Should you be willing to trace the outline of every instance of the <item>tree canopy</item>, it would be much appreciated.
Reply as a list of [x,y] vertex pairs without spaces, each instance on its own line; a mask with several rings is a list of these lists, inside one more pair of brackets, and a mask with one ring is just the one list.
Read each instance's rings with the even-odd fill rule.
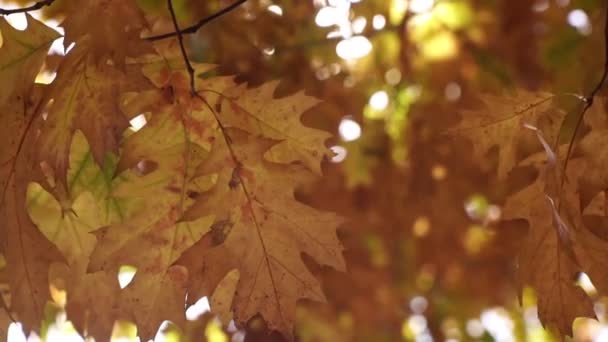
[[82,340],[261,341],[497,341],[602,340],[608,338],[608,174],[608,112],[604,93],[608,71],[608,8],[605,1],[589,0],[235,0],[30,0],[0,1],[0,236],[1,334],[17,341],[18,336],[38,336],[44,341]]

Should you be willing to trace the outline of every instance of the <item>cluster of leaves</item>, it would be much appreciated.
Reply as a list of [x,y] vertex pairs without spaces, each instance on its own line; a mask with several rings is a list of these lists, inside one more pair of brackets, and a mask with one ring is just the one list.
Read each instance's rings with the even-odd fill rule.
[[[303,263],[300,253],[305,253],[321,264],[344,270],[341,245],[335,234],[342,220],[333,213],[319,211],[294,199],[295,188],[321,174],[320,162],[331,154],[324,144],[330,134],[302,125],[300,115],[316,105],[317,100],[301,93],[275,99],[276,81],[251,89],[229,77],[211,77],[213,66],[195,63],[191,89],[190,76],[177,44],[166,39],[153,43],[140,38],[148,24],[135,1],[90,0],[85,4],[75,4],[63,23],[65,44],[76,43],[59,63],[56,79],[49,85],[36,84],[35,79],[45,61],[49,46],[61,35],[28,15],[28,29],[19,32],[1,18],[0,78],[3,85],[0,100],[2,134],[0,230],[10,289],[10,311],[29,329],[36,328],[42,319],[48,300],[62,303],[79,331],[106,341],[116,319],[135,321],[143,340],[153,336],[161,322],[168,320],[182,326],[185,320],[185,304],[191,304],[203,296],[212,296],[216,313],[241,325],[259,314],[271,328],[291,337],[297,300],[324,301],[320,284]],[[115,277],[123,264],[138,268],[134,280],[122,290]],[[143,116],[148,123],[136,132],[128,128],[130,119]],[[67,291],[67,301],[60,297],[63,290]]]
[[[65,309],[80,333],[105,341],[116,319],[135,322],[143,339],[153,335],[160,322],[168,318],[189,334],[183,308],[208,295],[213,313],[240,326],[254,327],[256,314],[289,339],[294,331],[301,340],[395,340],[416,337],[409,325],[409,317],[424,314],[432,337],[463,339],[464,323],[492,305],[507,306],[517,323],[520,308],[515,302],[513,287],[531,286],[536,291],[538,314],[544,324],[571,335],[574,317],[594,317],[593,303],[600,299],[587,294],[575,283],[581,271],[589,276],[601,296],[608,290],[604,271],[607,255],[604,159],[606,126],[601,98],[594,95],[584,101],[571,96],[515,90],[508,95],[489,96],[506,88],[549,89],[560,94],[596,81],[600,61],[596,53],[601,33],[595,20],[599,3],[573,0],[570,6],[533,7],[528,0],[478,2],[465,0],[437,1],[427,13],[412,13],[400,5],[411,2],[365,0],[351,6],[351,17],[385,15],[385,30],[368,27],[362,32],[375,46],[372,54],[358,60],[337,60],[334,39],[313,24],[318,6],[332,6],[322,1],[277,1],[283,14],[275,15],[267,1],[249,1],[240,9],[205,28],[205,33],[182,37],[192,60],[211,61],[219,65],[190,64],[178,45],[175,24],[200,22],[226,5],[232,9],[245,1],[174,1],[174,12],[164,0],[39,1],[46,15],[63,20],[65,46],[76,44],[65,56],[47,55],[48,48],[61,35],[29,16],[26,31],[15,30],[0,17],[0,286],[9,283],[10,298],[5,298],[13,318],[36,330],[50,300]],[[348,153],[344,163],[321,165],[330,154],[324,143],[330,134],[304,126],[335,128],[346,112],[364,128],[360,140],[343,143]],[[583,8],[592,17],[593,35],[583,36],[563,22],[570,8]],[[389,107],[375,113],[367,102],[379,88],[389,94]],[[115,279],[122,265],[138,269],[134,280],[123,290]],[[33,82],[40,69],[58,71],[49,86]],[[343,222],[335,215],[309,207],[329,208],[350,219],[337,240],[336,227]],[[447,84],[459,84],[459,101],[443,97]],[[428,308],[407,308],[407,300],[428,298]],[[294,90],[304,88],[327,101],[317,106],[318,101]],[[148,122],[140,130],[129,128],[129,120]],[[331,305],[316,306],[300,299],[325,300]],[[486,207],[501,208],[501,220]],[[391,80],[386,75],[398,73],[401,80]],[[266,80],[280,76],[281,85]],[[302,114],[315,106],[315,116]],[[255,86],[247,87],[236,80],[246,80]],[[579,129],[572,122],[585,118]]]
[[[565,111],[560,109],[555,95],[544,93],[530,93],[521,91],[516,94],[504,97],[485,96],[483,111],[466,111],[460,124],[451,130],[452,134],[465,136],[475,142],[473,149],[477,157],[485,157],[492,148],[498,148],[496,166],[498,178],[506,182],[508,175],[513,175],[516,169],[532,169],[535,173],[533,182],[507,196],[503,209],[503,219],[508,221],[521,219],[527,221],[528,229],[518,250],[518,275],[522,285],[530,285],[535,291],[538,298],[538,312],[540,320],[546,325],[557,329],[561,335],[572,335],[572,323],[578,317],[596,317],[592,300],[576,282],[582,272],[587,274],[601,295],[606,295],[608,290],[605,270],[608,257],[608,248],[603,225],[605,221],[605,192],[606,186],[602,152],[605,148],[606,122],[603,99],[596,99],[597,103],[585,118],[587,129],[574,154],[569,155],[572,141],[563,137],[567,124]],[[535,141],[536,148],[526,150],[525,145]],[[586,104],[592,100],[583,99]]]

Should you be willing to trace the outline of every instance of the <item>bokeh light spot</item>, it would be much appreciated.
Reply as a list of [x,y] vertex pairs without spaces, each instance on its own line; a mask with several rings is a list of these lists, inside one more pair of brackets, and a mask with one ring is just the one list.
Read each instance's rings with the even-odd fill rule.
[[370,106],[375,110],[381,111],[387,108],[389,103],[389,98],[387,92],[383,91],[377,91],[370,97],[369,102]]
[[362,130],[360,125],[355,121],[348,117],[346,117],[341,120],[338,130],[342,140],[347,142],[357,140],[361,136]]
[[383,15],[379,14],[375,14],[372,20],[372,25],[375,30],[380,30],[384,28],[386,24],[386,19]]
[[430,220],[425,216],[419,216],[414,222],[412,229],[414,236],[418,237],[422,237],[426,236],[429,232],[431,227]]
[[372,44],[366,37],[362,36],[353,36],[353,37],[342,40],[336,45],[336,54],[341,58],[347,60],[362,58],[370,53],[372,49]]
[[445,98],[449,101],[457,101],[461,96],[462,92],[461,88],[459,84],[455,82],[451,82],[446,85],[445,90]]

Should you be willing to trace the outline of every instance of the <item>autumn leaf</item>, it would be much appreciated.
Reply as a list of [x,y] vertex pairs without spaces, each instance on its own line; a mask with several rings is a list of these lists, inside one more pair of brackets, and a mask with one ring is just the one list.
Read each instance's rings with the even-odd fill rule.
[[0,79],[11,87],[2,87],[0,94],[0,134],[9,139],[0,145],[0,184],[1,188],[0,209],[0,232],[2,236],[2,250],[7,262],[7,271],[11,276],[9,280],[12,298],[11,309],[15,311],[28,330],[38,326],[42,318],[44,306],[49,296],[48,290],[47,269],[52,262],[63,260],[56,249],[38,230],[28,216],[26,209],[26,189],[30,181],[43,179],[34,151],[37,122],[35,113],[40,103],[40,88],[34,85],[34,79],[41,67],[49,47],[59,34],[28,15],[28,28],[24,31],[17,30],[10,26],[4,18],[0,18],[0,31],[3,41],[0,51]]
[[47,51],[54,40],[60,37],[59,33],[49,28],[29,15],[26,16],[28,27],[25,31],[18,30],[11,26],[4,18],[0,18],[0,32],[2,32],[2,53],[0,56],[0,74],[2,81],[12,86],[4,88],[0,96],[0,104],[7,104],[11,98],[24,101],[24,96],[31,91],[34,85],[33,81],[39,71],[46,56]]
[[113,154],[106,154],[103,164],[98,164],[94,157],[90,146],[84,134],[80,131],[76,131],[73,137],[69,156],[70,164],[67,176],[70,200],[74,200],[84,193],[88,193],[94,198],[96,205],[99,209],[97,214],[99,221],[106,225],[122,221],[129,216],[131,212],[141,206],[141,202],[127,198],[121,198],[113,196],[113,190],[128,179],[115,175],[118,164],[117,156]]
[[222,123],[228,127],[235,127],[266,138],[281,141],[265,152],[265,159],[279,163],[288,163],[298,161],[316,173],[321,174],[320,163],[324,157],[333,155],[323,144],[331,135],[326,132],[304,126],[301,122],[301,117],[292,113],[303,113],[317,105],[320,101],[301,92],[279,99],[272,98],[279,82],[269,82],[257,88],[247,89],[244,85],[235,90],[231,90],[227,97],[229,105],[222,107]]
[[552,110],[551,101],[554,95],[546,93],[532,93],[519,90],[514,96],[503,97],[484,95],[482,99],[484,105],[483,109],[463,111],[461,123],[448,131],[450,135],[464,137],[472,142],[474,155],[480,160],[494,147],[499,148],[497,172],[499,179],[505,179],[508,173],[522,157],[518,155],[518,147],[522,142],[523,137],[532,135],[522,126],[526,123],[540,128],[549,144],[554,144],[561,124],[565,114],[557,110]]
[[217,184],[209,194],[204,194],[189,212],[193,214],[216,213],[216,219],[211,232],[214,242],[210,245],[201,243],[181,262],[189,268],[203,273],[196,276],[203,284],[192,283],[191,293],[204,295],[204,289],[213,289],[226,273],[235,268],[239,270],[241,275],[233,306],[236,320],[242,324],[259,312],[272,329],[276,329],[289,336],[291,332],[297,300],[305,298],[323,302],[324,296],[318,283],[306,268],[297,251],[305,252],[320,263],[329,265],[339,270],[344,268],[341,253],[341,248],[333,230],[342,222],[335,214],[319,212],[296,201],[293,197],[296,176],[303,176],[301,169],[269,163],[260,158],[270,146],[271,142],[248,140],[246,135],[235,130],[228,132],[231,142],[230,147],[240,164],[228,158],[231,154],[227,144],[217,136],[220,146],[216,146],[208,167],[200,170],[203,174],[209,172],[219,172]]
[[[99,338],[109,337],[115,319],[132,319],[128,309],[123,303],[123,295],[120,291],[116,277],[117,272],[104,272],[86,273],[90,258],[98,239],[91,233],[103,226],[120,223],[134,211],[141,207],[142,203],[134,199],[116,198],[112,192],[125,180],[120,177],[113,178],[117,162],[116,158],[109,154],[103,165],[98,165],[92,155],[91,149],[83,133],[76,131],[73,137],[69,157],[69,167],[67,177],[67,192],[50,193],[38,183],[30,183],[28,189],[27,204],[30,217],[45,237],[57,247],[65,259],[67,263],[52,263],[47,271],[51,284],[61,284],[68,292],[66,310],[79,331],[89,331]],[[93,305],[93,298],[103,298],[102,302]]]
[[[594,317],[608,291],[608,176],[608,124],[603,93],[608,71],[598,47],[606,42],[608,31],[599,29],[606,3],[596,2],[570,12],[575,21],[565,23],[562,6],[530,6],[529,1],[497,2],[458,0],[424,7],[410,2],[400,7],[389,1],[345,6],[307,1],[81,0],[12,0],[0,9],[0,216],[0,304],[11,317],[0,316],[0,333],[13,318],[44,338],[76,329],[84,340],[109,341],[128,325],[128,338],[177,340],[278,339],[318,340],[483,339],[497,332],[485,326],[485,315],[509,315],[514,322],[512,334],[550,340],[572,334],[575,340],[597,339],[597,322],[582,320],[572,329],[576,317]],[[543,332],[514,305],[511,280],[517,275],[519,285],[533,288],[540,323],[558,333]],[[188,323],[185,310],[206,296],[211,311]],[[48,27],[58,24],[64,32],[64,51],[47,50],[61,35]],[[24,12],[28,27],[21,31],[7,24],[20,22]],[[597,291],[581,286],[584,272]],[[506,95],[482,95],[507,89],[514,90]],[[134,277],[125,284],[126,268]],[[555,94],[529,89],[552,89]],[[518,39],[504,39],[506,31]],[[330,139],[336,130],[342,139]]]
[[50,266],[48,278],[51,284],[64,284],[67,292],[67,301],[65,309],[75,327],[82,333],[86,331],[90,336],[94,336],[101,340],[109,340],[113,325],[116,320],[128,320],[133,321],[133,317],[124,301],[123,295],[116,277],[116,273],[103,271],[92,273],[85,273],[81,270],[76,270],[63,263],[55,263]]
[[43,233],[47,239],[55,244],[70,264],[75,264],[82,260],[86,260],[96,242],[95,237],[88,233],[99,227],[98,208],[93,196],[88,193],[83,193],[71,203],[60,203],[37,183],[31,183],[27,192],[29,213],[33,221]]
[[[151,161],[156,168],[140,180],[161,188],[166,194],[162,197],[145,194],[156,205],[148,204],[145,216],[131,224],[109,227],[98,232],[99,243],[91,260],[91,270],[126,262],[144,270],[163,273],[188,246],[195,245],[176,264],[186,266],[190,274],[188,302],[192,303],[204,295],[212,295],[221,279],[236,268],[240,276],[232,306],[238,323],[243,324],[259,312],[268,322],[270,327],[291,336],[296,302],[306,298],[323,302],[324,296],[318,282],[307,269],[300,257],[301,251],[309,254],[319,262],[343,270],[344,264],[335,231],[341,220],[334,214],[324,213],[299,203],[293,196],[298,182],[312,175],[296,164],[280,164],[267,152],[282,142],[268,139],[254,126],[249,133],[233,127],[230,114],[223,115],[231,107],[243,107],[240,99],[245,97],[245,104],[251,101],[251,94],[236,85],[230,76],[198,80],[199,96],[191,96],[188,87],[187,74],[168,58],[163,69],[157,61],[144,68],[144,73],[162,90],[156,94],[145,92],[139,96],[140,103],[153,103],[148,124],[124,142],[124,150],[119,169],[133,168],[141,160]],[[291,115],[295,121],[301,115],[288,101],[298,102],[302,95],[282,99],[282,105],[275,109],[282,115]],[[162,97],[164,87],[172,87],[172,96],[164,106],[145,99],[149,96]],[[251,91],[263,102],[272,101],[273,86],[264,91],[264,98],[257,89]],[[134,186],[123,193],[138,194],[149,188],[145,184],[128,182]],[[322,140],[313,136],[317,144],[306,149],[325,150]],[[150,290],[140,293],[150,302]],[[268,106],[266,115],[272,117],[274,108]],[[309,129],[305,128],[297,135],[305,137]],[[212,188],[196,187],[196,184],[210,184]],[[138,285],[137,276],[132,285],[134,293]],[[162,257],[151,251],[162,251],[166,248]],[[165,236],[170,231],[175,231],[177,236]],[[200,71],[209,70],[204,66],[196,66]],[[290,163],[292,158],[279,160]],[[297,159],[304,158],[293,152]],[[171,210],[161,209],[163,205]]]
[[540,175],[533,184],[510,197],[507,201],[504,208],[504,219],[526,219],[530,225],[519,254],[519,269],[520,279],[523,284],[529,284],[536,292],[538,300],[538,311],[540,320],[545,324],[557,328],[561,334],[572,336],[572,322],[578,317],[595,317],[591,300],[580,287],[575,284],[576,277],[581,270],[574,253],[574,236],[575,232],[570,224],[565,225],[553,199],[546,194],[544,180],[544,176]]
[[[207,190],[212,183],[212,176],[193,177],[194,166],[205,156],[205,152],[191,141],[178,120],[183,111],[187,112],[187,106],[167,106],[152,114],[150,122],[142,129],[125,141],[125,148],[137,146],[138,142],[152,146],[157,142],[164,147],[156,152],[152,160],[158,164],[154,171],[144,175],[139,175],[136,169],[128,169],[120,175],[127,180],[114,188],[112,194],[118,198],[133,198],[143,200],[143,205],[123,222],[105,227],[95,232],[98,242],[91,256],[89,271],[94,272],[98,271],[117,272],[120,266],[126,264],[137,267],[139,271],[132,284],[125,291],[125,299],[133,306],[132,311],[142,336],[152,336],[160,323],[169,317],[175,324],[185,320],[183,307],[185,288],[172,284],[184,283],[188,273],[184,268],[171,266],[181,253],[196,242],[208,231],[211,224],[211,216],[188,222],[180,221],[184,211],[193,203],[192,195]],[[150,134],[155,135],[156,139],[145,141]],[[176,286],[182,290],[172,290]]]
[[120,223],[132,210],[142,206],[135,200],[116,198],[113,194],[114,189],[119,187],[124,180],[120,178],[112,179],[113,173],[112,168],[116,166],[116,161],[109,158],[105,164],[106,172],[94,160],[92,151],[85,137],[79,130],[74,133],[69,156],[68,183],[67,192],[57,191],[50,193],[38,183],[30,183],[27,190],[27,206],[29,214],[32,220],[47,239],[57,246],[64,256],[69,266],[83,273],[88,264],[88,259],[96,244],[96,239],[91,233],[101,227],[115,223]]
[[44,60],[51,43],[60,36],[56,31],[52,30],[28,15],[26,16],[28,23],[28,28],[25,32],[13,28],[4,18],[0,18],[0,29],[3,39],[0,57],[0,79],[12,87],[4,87],[0,95],[0,108],[4,114],[1,118],[0,132],[9,139],[6,143],[0,144],[0,184],[5,188],[5,182],[9,181],[15,156],[18,154],[27,126],[31,124],[32,118],[24,115],[23,110],[32,111],[32,107],[36,106],[39,99],[33,99],[34,80]]
[[93,61],[105,64],[104,58],[108,58],[119,66],[124,66],[126,57],[131,57],[152,51],[151,46],[145,41],[140,38],[140,34],[148,25],[144,15],[134,0],[85,0],[76,2],[69,2],[67,10],[68,14],[62,24],[65,29],[65,39],[64,44],[66,48],[72,43],[80,43],[85,36],[90,36],[90,43],[87,49],[91,53]]
[[228,325],[233,317],[232,310],[231,310],[234,299],[235,292],[240,278],[240,273],[237,268],[226,274],[224,278],[218,283],[210,299],[210,307],[213,307],[213,311],[218,315],[222,323]]
[[116,152],[123,132],[129,125],[129,118],[122,113],[119,100],[122,93],[146,89],[147,83],[139,74],[140,66],[128,64],[121,70],[114,66],[105,64],[97,65],[88,52],[88,47],[93,43],[89,40],[81,40],[74,51],[66,57],[59,68],[59,77],[45,94],[45,101],[51,103],[48,114],[40,139],[40,159],[47,161],[60,181],[65,182],[68,165],[68,158],[73,134],[77,130],[81,130],[90,142],[92,154],[98,164],[102,164],[107,153]]
[[[572,335],[572,322],[578,317],[595,317],[592,301],[583,290],[575,282],[581,272],[587,273],[601,293],[608,293],[608,279],[603,271],[608,265],[608,243],[598,238],[584,226],[580,204],[580,184],[585,167],[585,160],[579,159],[569,161],[565,176],[557,153],[552,150],[540,132],[536,128],[528,126],[536,132],[545,152],[546,162],[540,166],[540,174],[533,184],[508,198],[504,208],[504,219],[526,219],[529,224],[529,230],[525,237],[523,246],[519,254],[519,268],[521,281],[532,286],[536,292],[538,299],[539,318],[544,324],[557,328],[561,335]],[[529,164],[535,159],[531,158],[522,165]],[[567,146],[559,152],[565,153]]]

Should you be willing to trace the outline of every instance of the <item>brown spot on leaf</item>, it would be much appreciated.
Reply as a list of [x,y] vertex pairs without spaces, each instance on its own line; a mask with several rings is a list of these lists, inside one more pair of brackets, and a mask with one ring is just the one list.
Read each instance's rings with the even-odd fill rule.
[[221,220],[214,223],[211,227],[211,233],[213,245],[218,245],[224,242],[232,227],[233,227],[233,223],[228,219],[224,219],[226,220]]
[[242,165],[239,163],[233,170],[231,178],[228,185],[231,190],[233,190],[240,185]]

